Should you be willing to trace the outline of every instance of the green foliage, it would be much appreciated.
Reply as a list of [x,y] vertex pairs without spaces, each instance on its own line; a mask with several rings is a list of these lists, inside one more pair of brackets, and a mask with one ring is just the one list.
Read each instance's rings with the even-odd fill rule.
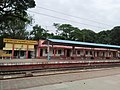
[[56,39],[60,39],[65,40],[64,36],[55,35],[50,38]]
[[26,31],[26,26],[31,23],[32,18],[28,16],[27,12],[26,11],[27,9],[35,7],[35,1],[33,0],[0,0],[0,46],[1,46],[0,48],[2,48],[3,44],[2,39],[5,38],[9,38],[24,39],[28,39],[29,34],[30,33]]
[[29,8],[31,8],[35,7],[35,1],[33,0],[0,0],[0,24],[7,20],[11,20],[13,18],[20,19],[24,21],[24,22],[28,21],[28,18],[26,18],[27,16],[27,12],[25,11]]
[[19,20],[21,19],[12,18],[12,21],[6,21],[8,22],[0,25],[1,26],[5,28],[1,28],[0,33],[1,36],[4,36],[9,38],[13,38],[26,39],[26,33],[27,35],[26,26],[28,23],[27,22],[25,23],[26,22]]
[[55,31],[58,33],[54,36],[53,37],[53,38],[62,39],[73,40],[87,42],[97,43],[106,44],[111,44],[120,45],[120,26],[115,27],[111,30],[102,31],[98,33],[95,33],[94,31],[87,29],[79,30],[81,29],[71,26],[73,25],[67,24],[60,24],[62,25],[55,23],[54,22],[54,26],[55,26],[57,30]]
[[71,34],[71,40],[80,41],[82,41],[83,37],[82,39],[82,33],[78,28],[74,28],[74,30]]
[[110,35],[111,31],[109,30],[105,31],[102,31],[97,34],[96,43],[111,44],[111,40],[110,42],[111,38]]
[[82,36],[83,40],[82,38],[83,42],[93,42],[91,43],[95,42],[96,37],[96,33],[93,31],[88,29],[84,29],[80,32],[82,32]]
[[96,33],[91,30],[87,30],[87,29],[80,30],[79,28],[75,27],[71,26],[73,25],[67,24],[61,24],[63,25],[58,24],[54,24],[54,25],[57,29],[57,32],[61,33],[58,35],[64,37],[64,39],[71,40],[81,41],[88,42],[95,42],[96,37]]
[[33,26],[33,29],[30,33],[30,34],[32,38],[32,39],[36,40],[45,39],[49,36],[51,35],[47,32],[49,31],[44,29],[40,26],[38,25],[34,25],[36,26]]
[[111,38],[111,44],[120,45],[120,26],[117,26],[115,27],[111,30],[110,36]]
[[61,24],[63,25],[58,24],[54,24],[54,25],[57,29],[56,33],[57,32],[61,34],[58,34],[60,39],[61,38],[68,40],[81,40],[81,37],[79,37],[81,34],[81,30],[80,32],[79,28],[71,26],[73,25],[67,24]]

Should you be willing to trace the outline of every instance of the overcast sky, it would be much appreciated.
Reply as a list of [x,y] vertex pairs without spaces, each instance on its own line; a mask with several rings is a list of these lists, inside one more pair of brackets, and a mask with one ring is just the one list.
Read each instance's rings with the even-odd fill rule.
[[[54,32],[54,30],[53,23],[68,24],[70,24],[74,26],[79,28],[80,29],[85,29],[83,28],[94,30],[92,31],[98,32],[103,30],[107,30],[111,29],[115,26],[120,25],[120,0],[35,0],[36,4],[36,7],[34,9],[30,9],[28,10],[32,12],[29,12],[31,16],[35,19],[34,21],[34,25],[36,24],[40,25],[46,29],[46,28],[51,31],[49,32]],[[53,10],[67,14],[78,17],[80,18],[76,18],[65,15],[58,13],[57,13],[50,11],[51,10]],[[47,9],[51,9],[50,10],[45,10]],[[54,17],[58,17],[56,18],[52,18]],[[61,19],[56,19],[59,18]],[[53,17],[51,17],[52,15]],[[46,16],[47,15],[49,16]],[[66,20],[63,20],[64,19]]]

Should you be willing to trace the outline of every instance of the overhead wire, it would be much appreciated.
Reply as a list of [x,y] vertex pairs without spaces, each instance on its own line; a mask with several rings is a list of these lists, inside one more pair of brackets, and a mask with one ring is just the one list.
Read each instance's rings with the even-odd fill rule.
[[98,28],[102,28],[102,29],[106,27],[102,27],[89,24],[79,22],[67,19],[63,18],[50,15],[43,13],[33,11],[29,10],[27,11],[30,12],[41,15],[54,18],[66,21],[72,22],[84,25],[90,26]]
[[109,26],[113,26],[111,25],[110,25],[100,22],[93,20],[88,19],[76,16],[68,14],[58,11],[52,9],[44,8],[46,7],[37,6],[35,7],[39,8],[50,11],[61,14],[72,17],[82,19],[88,21],[93,22],[104,25]]

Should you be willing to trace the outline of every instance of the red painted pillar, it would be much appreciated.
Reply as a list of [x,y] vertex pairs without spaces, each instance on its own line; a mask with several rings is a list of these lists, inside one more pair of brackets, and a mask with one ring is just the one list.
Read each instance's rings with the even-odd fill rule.
[[54,47],[54,58],[56,55],[56,49]]
[[68,50],[64,49],[64,57],[67,57],[67,51]]
[[94,60],[94,52],[92,48],[92,56]]
[[106,50],[106,58],[105,59],[109,58],[108,57],[108,50]]
[[67,59],[67,51],[68,50],[64,49],[64,58]]
[[12,60],[14,57],[14,44],[13,42],[12,51]]
[[103,59],[102,56],[102,51],[100,51],[100,58]]
[[70,59],[75,59],[75,48],[76,47],[72,46],[72,58]]
[[38,45],[38,58],[40,58],[40,47]]
[[65,57],[67,57],[67,50],[65,50]]
[[111,50],[111,59],[113,59],[113,52]]
[[85,60],[86,58],[86,50],[84,48],[83,50],[84,56],[83,54]]
[[95,55],[96,53],[94,49],[93,47],[92,52],[94,61],[96,59]]
[[26,59],[28,59],[28,47],[29,47],[27,43],[27,46],[26,55]]
[[38,56],[36,57],[40,58],[41,48],[41,40],[39,40],[38,43],[38,48],[37,46],[38,52]]

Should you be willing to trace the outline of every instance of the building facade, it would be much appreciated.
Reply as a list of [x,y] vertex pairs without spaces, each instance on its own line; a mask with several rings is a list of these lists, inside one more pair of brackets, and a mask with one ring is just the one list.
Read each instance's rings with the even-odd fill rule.
[[45,40],[34,41],[32,40],[24,40],[12,39],[4,38],[3,42],[5,43],[5,47],[4,45],[3,49],[7,54],[11,54],[12,56],[12,58],[26,58],[26,59],[30,58],[47,59],[49,53],[50,58],[53,59],[117,59],[119,55],[119,50],[117,49],[112,49],[108,48],[110,49],[105,48],[85,47],[86,46],[77,47],[77,46],[73,48],[72,46],[66,45],[49,45],[49,47],[48,49],[48,45],[44,44]]
[[35,54],[34,55],[35,51],[35,45],[39,44],[38,43],[37,41],[29,40],[24,40],[12,39],[4,38],[3,41],[5,44],[5,46],[3,48],[4,51],[9,54],[12,54],[12,58],[34,58]]
[[[74,54],[74,55],[73,54],[73,50],[72,46],[55,45],[49,45],[50,49],[49,47],[49,55],[50,57],[55,59],[59,58],[72,59],[73,56],[75,57],[73,58],[78,59],[117,59],[118,57],[119,51],[116,49],[112,49],[100,48],[80,47],[75,47]],[[36,52],[36,57],[39,58],[47,58],[48,54],[48,49],[47,45],[42,44],[44,43],[44,40],[39,40]]]

